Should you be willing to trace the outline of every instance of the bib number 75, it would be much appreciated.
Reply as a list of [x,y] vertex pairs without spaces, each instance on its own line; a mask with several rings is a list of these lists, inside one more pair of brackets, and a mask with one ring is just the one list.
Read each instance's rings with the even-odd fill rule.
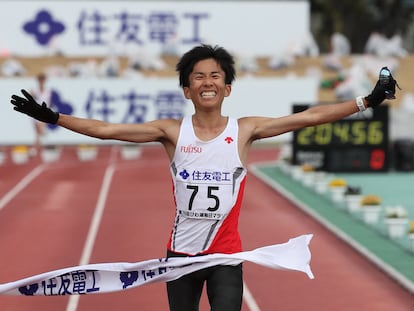
[[[207,208],[208,211],[213,212],[218,210],[220,204],[219,197],[212,192],[217,191],[218,191],[220,187],[216,186],[208,186],[207,189],[207,198],[213,200],[215,204],[211,207]],[[199,190],[199,186],[195,185],[187,185],[187,189],[192,190],[191,196],[190,197],[188,209],[191,210],[193,206],[194,200],[197,195]]]

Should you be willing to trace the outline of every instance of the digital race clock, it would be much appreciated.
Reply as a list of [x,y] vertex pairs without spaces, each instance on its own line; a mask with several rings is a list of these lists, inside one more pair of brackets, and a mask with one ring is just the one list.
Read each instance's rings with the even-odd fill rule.
[[[381,105],[373,110],[369,109],[361,113],[356,113],[346,118],[330,123],[304,128],[293,132],[293,164],[310,164],[319,169],[331,172],[356,172],[387,171],[389,166],[389,140],[388,105]],[[293,112],[296,113],[307,109],[310,105],[293,105]]]

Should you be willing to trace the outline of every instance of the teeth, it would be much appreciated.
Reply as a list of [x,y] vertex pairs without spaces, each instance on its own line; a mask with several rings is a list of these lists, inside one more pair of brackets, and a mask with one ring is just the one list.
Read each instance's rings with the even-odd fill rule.
[[209,91],[211,92],[204,92],[201,94],[203,98],[204,97],[213,97],[217,94],[213,91]]

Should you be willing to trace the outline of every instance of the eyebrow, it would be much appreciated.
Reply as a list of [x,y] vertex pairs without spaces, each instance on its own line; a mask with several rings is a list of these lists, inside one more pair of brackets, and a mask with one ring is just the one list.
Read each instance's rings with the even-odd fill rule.
[[[193,75],[206,75],[206,73],[202,72],[198,72],[198,71],[196,72],[192,72]],[[207,75],[210,74],[220,74],[223,72],[219,71],[211,71],[213,72],[207,73]]]

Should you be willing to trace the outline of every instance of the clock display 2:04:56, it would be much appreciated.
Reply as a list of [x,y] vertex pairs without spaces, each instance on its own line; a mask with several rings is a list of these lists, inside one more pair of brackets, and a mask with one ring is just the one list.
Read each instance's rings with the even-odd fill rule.
[[386,143],[385,125],[382,120],[343,120],[332,123],[329,123],[316,126],[303,128],[295,133],[295,140],[297,145],[305,146],[318,145],[353,145],[359,146],[364,145],[377,146]]

